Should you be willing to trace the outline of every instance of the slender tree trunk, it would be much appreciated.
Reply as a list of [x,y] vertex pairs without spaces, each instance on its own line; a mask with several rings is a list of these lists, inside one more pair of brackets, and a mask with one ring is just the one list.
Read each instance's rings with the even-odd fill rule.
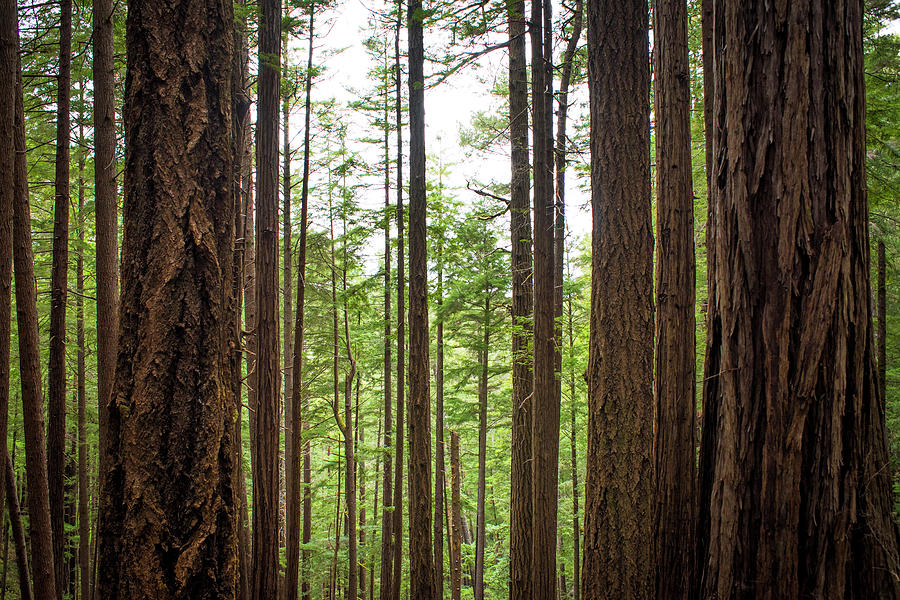
[[[6,452],[7,441],[11,359],[11,312],[13,257],[13,206],[16,200],[15,171],[17,165],[15,140],[17,125],[16,117],[18,66],[18,20],[17,5],[14,0],[0,0],[0,365],[5,365],[0,370],[0,450]],[[4,486],[5,469],[0,469],[0,492]],[[4,528],[4,553],[6,554],[8,535]],[[0,516],[3,511],[3,494],[0,493]],[[4,559],[4,574],[6,570],[6,563]],[[5,593],[5,576],[3,589]]]
[[[290,491],[294,487],[290,480],[293,476],[290,465],[294,452],[292,445],[295,420],[292,401],[293,379],[293,351],[292,347],[293,293],[291,199],[291,153],[290,130],[291,94],[283,97],[281,118],[283,123],[282,170],[282,224],[283,294],[282,323],[283,363],[283,414],[284,448],[280,455],[279,473],[281,494],[285,496],[279,499],[279,505],[283,506],[285,519],[280,533],[279,546],[284,545],[284,553],[286,557],[289,529],[293,526],[287,522],[287,517]],[[288,46],[291,37],[289,32],[282,32],[282,69],[285,74],[290,68]],[[283,15],[285,20],[289,19],[291,10],[289,3],[283,3]],[[285,598],[289,593],[286,589],[286,572],[280,584]]]
[[[99,597],[234,598],[237,594],[237,521],[235,507],[233,419],[237,408],[230,377],[231,351],[226,343],[234,323],[229,310],[232,293],[234,226],[231,69],[233,47],[231,2],[211,1],[203,5],[204,19],[183,20],[184,10],[201,10],[182,3],[163,8],[137,0],[129,4],[126,36],[129,86],[124,111],[127,122],[124,256],[120,346],[114,401],[110,403],[109,424],[110,471],[103,475],[101,494],[107,500],[107,531],[118,531],[117,539],[101,538],[99,553],[106,572],[99,588]],[[167,61],[164,74],[150,68],[151,57],[172,53],[174,48],[192,49]],[[199,130],[192,124],[195,114],[207,115]]]
[[7,587],[9,560],[9,520],[4,512],[2,516],[3,540],[3,559],[2,575],[0,575],[0,600],[5,600]]
[[427,300],[426,196],[425,163],[424,56],[422,1],[412,0],[408,4],[410,129],[410,276],[409,299],[410,336],[409,469],[410,593],[412,598],[435,599],[432,515],[431,417],[429,385],[430,381],[428,311]]
[[[305,329],[305,285],[307,254],[308,202],[309,192],[311,96],[315,5],[309,6],[309,32],[307,66],[305,82],[304,131],[304,156],[301,186],[301,201],[300,238],[298,252],[297,303],[292,362],[292,381],[290,402],[292,418],[287,434],[292,439],[287,454],[287,546],[286,550],[287,564],[285,579],[285,600],[297,600],[300,558],[301,451],[301,439],[302,357]],[[304,526],[308,509],[304,508]]]
[[[361,377],[357,372],[355,379],[355,399],[354,418],[355,443],[354,454],[357,458],[357,485],[359,489],[359,515],[358,530],[359,546],[363,555],[358,561],[359,569],[359,598],[364,600],[366,596],[367,565],[365,556],[367,552],[366,539],[366,484],[365,461],[360,457],[359,446],[365,444],[365,430],[359,419],[359,412]],[[358,311],[357,328],[361,329],[361,315]]]
[[85,339],[84,310],[84,252],[85,228],[84,207],[85,195],[84,176],[85,162],[83,121],[84,93],[84,81],[79,81],[79,113],[78,192],[77,232],[79,244],[76,260],[76,329],[77,351],[77,410],[78,444],[78,511],[79,545],[78,553],[80,577],[80,599],[89,600],[91,579],[89,542],[90,538],[88,451],[86,410]]
[[[392,477],[393,473],[391,449],[392,441],[392,392],[391,377],[392,371],[391,348],[391,301],[390,174],[389,121],[390,91],[387,81],[385,85],[384,144],[384,276],[384,355],[383,359],[384,397],[384,455],[381,545],[380,584],[380,600],[390,600],[392,591],[393,543],[393,509],[395,504],[392,492]],[[398,431],[397,438],[398,445],[402,437],[402,431]],[[398,152],[398,166],[401,159]],[[387,62],[387,49],[385,53]]]
[[12,460],[8,451],[4,446],[3,450],[5,467],[5,491],[7,508],[14,539],[17,564],[20,595],[21,600],[32,600],[34,596],[31,583],[25,533],[22,521],[18,495],[16,487],[16,478]]
[[[435,377],[436,395],[436,410],[435,419],[436,423],[435,494],[434,527],[434,552],[436,597],[442,600],[444,596],[444,537],[445,493],[445,477],[444,398],[444,346],[443,329],[444,325],[443,314],[437,322]],[[440,312],[443,301],[444,239],[442,234],[437,240],[437,278],[436,302]]]
[[649,156],[649,103],[648,8],[645,0],[623,2],[593,1],[588,6],[588,58],[590,90],[593,229],[592,257],[591,332],[589,370],[589,409],[583,585],[583,598],[649,598],[654,596],[652,509],[653,474],[652,457],[652,351],[653,345],[652,250]]
[[657,227],[660,233],[656,267],[655,294],[657,301],[655,368],[654,458],[656,499],[653,506],[656,576],[656,597],[660,600],[689,599],[694,556],[684,548],[694,548],[695,416],[695,270],[693,232],[693,204],[690,117],[690,89],[688,57],[687,5],[684,0],[653,0],[654,36],[658,41],[653,54],[655,78]]
[[398,347],[397,366],[397,400],[395,458],[395,474],[393,502],[393,546],[391,554],[393,561],[391,584],[391,600],[400,600],[400,592],[402,579],[403,513],[403,475],[405,396],[406,383],[405,346],[406,341],[405,332],[406,306],[404,240],[403,173],[403,159],[402,114],[403,110],[401,86],[402,70],[400,60],[400,34],[402,27],[402,10],[403,0],[397,0],[397,17],[394,43],[395,55],[395,82],[396,100],[395,109],[397,144],[397,197],[398,261],[397,304],[398,321],[397,330]]
[[[43,599],[56,598],[56,592],[45,444],[38,323],[29,199],[24,110],[22,91],[21,64],[17,59],[17,75],[15,89],[16,115],[14,139],[16,148],[14,172],[13,231],[13,257],[14,261],[20,373],[26,446],[26,459],[32,563],[37,597]],[[14,36],[18,48],[18,32]]]
[[508,10],[510,47],[509,52],[509,96],[511,155],[511,193],[510,202],[513,335],[512,340],[512,415],[510,523],[510,600],[532,600],[532,465],[531,456],[533,365],[530,347],[533,299],[528,121],[528,98],[525,41],[525,0],[512,0]]
[[451,600],[461,600],[461,551],[462,533],[461,510],[461,477],[459,443],[459,434],[455,431],[451,431],[451,442],[450,447],[451,461],[451,506],[450,529],[450,560],[451,582]]
[[552,108],[548,98],[552,93],[552,80],[548,75],[548,67],[552,61],[552,47],[546,46],[543,28],[549,18],[550,2],[534,1],[532,5],[531,35],[532,47],[532,68],[534,187],[534,373],[533,406],[535,418],[532,423],[533,514],[532,529],[532,570],[533,584],[532,597],[536,600],[556,600],[556,548],[559,433],[559,399],[555,375],[554,309],[555,305],[554,214],[552,150]]
[[479,417],[478,452],[478,476],[476,528],[476,546],[474,594],[476,600],[484,600],[484,569],[485,523],[486,464],[487,442],[488,365],[488,360],[490,344],[490,289],[486,286],[485,291],[483,321],[483,346],[479,351],[480,373],[478,388]]
[[579,499],[577,447],[576,402],[576,378],[574,356],[574,334],[572,300],[571,295],[567,302],[568,320],[569,353],[571,364],[569,376],[570,414],[571,468],[572,478],[573,526],[573,565],[574,599],[581,600],[581,565],[580,544],[581,536]]
[[878,287],[877,294],[877,359],[879,396],[882,403],[886,402],[887,387],[886,382],[887,363],[886,342],[887,333],[886,294],[886,258],[885,245],[883,241],[878,241],[877,246],[877,283]]
[[[368,590],[369,600],[374,600],[375,594],[375,555],[374,546],[375,540],[374,533],[370,539],[368,551],[368,578],[369,576]],[[373,520],[377,517],[379,510],[379,494],[380,476],[381,474],[379,461],[375,461],[375,487],[373,499]],[[379,415],[378,430],[376,437],[376,448],[380,447],[382,436],[382,415]]]
[[253,577],[252,600],[266,600],[277,597],[279,560],[278,555],[279,476],[278,461],[280,433],[278,407],[279,378],[277,234],[277,215],[278,101],[280,96],[281,0],[263,0],[260,5],[258,100],[256,133],[257,173],[256,255],[257,351],[257,403],[256,434],[257,458],[254,476],[253,549],[252,571]]
[[710,317],[716,324],[709,339],[704,384],[704,419],[700,482],[700,564],[705,566],[699,592],[705,597],[758,598],[900,598],[897,527],[894,523],[884,417],[874,361],[865,167],[865,101],[861,2],[794,1],[788,10],[745,11],[736,2],[714,2],[713,44],[713,162],[710,230],[715,230],[715,263],[710,263]]
[[69,254],[68,249],[70,194],[69,178],[70,164],[70,123],[72,8],[72,0],[60,0],[59,51],[59,68],[57,78],[57,108],[54,198],[54,220],[52,250],[50,327],[48,373],[48,399],[47,464],[53,543],[53,554],[57,592],[56,597],[61,599],[65,590],[65,496],[64,491],[65,473],[66,393],[66,320]]
[[[114,6],[113,0],[94,0],[92,10],[93,27],[92,36],[93,101],[94,125],[94,178],[97,304],[96,311],[99,449],[99,471],[101,480],[110,471],[109,431],[109,406],[113,398],[119,326],[118,307],[119,292],[118,279],[118,205],[116,177],[118,168],[116,153],[115,90],[113,28]],[[120,532],[106,526],[107,498],[100,498],[98,514],[98,537],[111,544],[115,543]],[[94,563],[98,583],[113,574],[112,565]]]

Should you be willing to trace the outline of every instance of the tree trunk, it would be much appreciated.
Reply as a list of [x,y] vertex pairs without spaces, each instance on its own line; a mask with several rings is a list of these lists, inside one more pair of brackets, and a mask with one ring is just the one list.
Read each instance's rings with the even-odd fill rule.
[[576,379],[574,355],[573,299],[570,294],[568,301],[568,332],[571,367],[569,375],[570,411],[571,422],[570,427],[571,457],[572,485],[573,519],[573,553],[574,557],[573,564],[574,600],[581,600],[581,575],[580,544],[581,533],[580,524],[578,475],[577,448],[576,405],[575,399],[576,393]]
[[459,434],[455,431],[451,431],[451,507],[450,530],[450,560],[451,582],[451,600],[461,600],[461,550],[462,534],[461,511],[461,477],[459,443]]
[[[45,444],[38,322],[35,287],[25,132],[24,108],[22,92],[21,62],[17,59],[17,75],[15,87],[15,147],[13,221],[13,257],[14,261],[20,373],[26,446],[26,461],[32,565],[37,597],[43,599],[56,598],[56,592]],[[18,48],[18,31],[12,36]]]
[[559,405],[555,375],[554,309],[555,305],[554,210],[552,160],[552,108],[548,98],[551,94],[552,80],[548,75],[548,67],[552,62],[552,48],[546,47],[543,29],[549,19],[549,2],[532,2],[531,38],[532,46],[532,68],[534,192],[534,363],[533,412],[542,417],[533,419],[532,426],[533,519],[532,524],[532,597],[536,600],[556,600],[556,526],[557,520]]
[[[357,458],[357,486],[359,490],[359,503],[358,540],[359,546],[362,550],[363,557],[358,560],[359,582],[359,590],[358,597],[364,600],[366,596],[366,581],[367,577],[366,568],[366,486],[365,461],[361,458],[358,450],[359,446],[365,444],[365,431],[359,419],[359,411],[361,376],[357,373],[355,379],[355,386],[354,429],[355,433],[354,454]],[[361,314],[357,313],[357,327],[361,329]]]
[[5,491],[7,508],[14,539],[17,564],[20,595],[21,600],[31,600],[35,597],[32,590],[28,560],[25,533],[21,517],[15,474],[12,460],[5,444],[3,449],[5,468]]
[[431,443],[429,336],[427,296],[426,197],[425,164],[424,56],[422,0],[411,0],[408,5],[410,136],[410,266],[409,309],[410,330],[409,469],[410,597],[424,600],[435,598],[433,548],[432,542]]
[[657,228],[660,233],[656,265],[655,294],[657,301],[655,368],[654,456],[656,500],[653,505],[656,576],[656,597],[660,600],[688,599],[693,571],[693,554],[684,548],[693,548],[696,414],[695,349],[695,275],[690,115],[691,106],[688,54],[687,7],[685,0],[653,0],[654,35],[657,42],[653,54],[655,78]]
[[525,40],[525,0],[512,0],[508,8],[509,31],[509,120],[511,144],[511,185],[510,208],[512,290],[512,416],[510,522],[510,600],[530,600],[532,596],[532,464],[531,457],[533,366],[530,348],[533,298],[528,120],[528,97]]
[[479,350],[480,374],[478,392],[479,410],[478,459],[478,477],[476,527],[476,548],[474,594],[475,600],[484,600],[484,558],[485,536],[485,512],[487,432],[488,376],[488,359],[490,344],[490,291],[487,285],[485,290],[483,321],[483,347]]
[[85,227],[84,208],[85,195],[84,176],[85,162],[83,121],[84,99],[84,81],[79,81],[79,113],[78,192],[77,232],[79,244],[76,259],[76,327],[77,353],[77,418],[78,450],[78,514],[79,548],[78,553],[80,577],[80,599],[89,600],[91,579],[89,542],[90,538],[88,452],[86,408],[86,385],[85,362],[86,356],[84,314],[84,255]]
[[887,363],[886,342],[887,333],[886,308],[886,261],[885,244],[880,240],[877,244],[877,277],[878,281],[877,300],[877,357],[879,397],[882,403],[886,402],[887,387],[886,382]]
[[395,458],[393,501],[393,546],[391,554],[393,561],[391,584],[391,600],[400,600],[400,592],[402,580],[403,510],[403,482],[404,428],[405,405],[404,400],[406,386],[405,345],[406,294],[404,244],[403,169],[403,156],[402,119],[403,107],[401,87],[402,71],[400,61],[400,34],[402,27],[402,10],[403,0],[397,0],[397,17],[394,42],[395,56],[395,85],[396,97],[395,110],[397,145],[397,171],[396,178],[397,198],[398,260],[397,311],[398,316],[397,335],[398,342],[397,373],[397,400]]
[[787,10],[744,11],[734,1],[714,3],[713,45],[713,162],[710,230],[715,230],[715,262],[710,262],[710,317],[715,323],[708,345],[704,392],[703,452],[700,476],[701,532],[702,595],[738,598],[900,598],[897,529],[893,517],[884,415],[874,362],[869,265],[861,2],[794,1]]
[[281,0],[264,0],[260,5],[258,100],[256,133],[257,173],[256,258],[257,350],[257,401],[256,438],[257,456],[254,477],[253,546],[252,572],[253,576],[252,600],[266,600],[277,597],[279,558],[278,522],[280,497],[278,459],[280,438],[278,409],[279,379],[277,234],[277,211],[278,107],[280,94]]
[[[304,156],[301,186],[301,209],[300,238],[298,251],[297,302],[292,363],[293,373],[290,404],[293,417],[287,432],[291,442],[286,460],[287,468],[287,504],[286,551],[287,565],[285,577],[285,600],[297,600],[300,559],[300,517],[301,491],[300,481],[301,467],[301,423],[305,423],[301,417],[303,351],[305,328],[305,284],[306,272],[310,155],[310,136],[312,69],[315,6],[311,5],[309,9],[309,32],[307,66],[305,82],[304,131]],[[304,525],[308,510],[304,508]],[[304,586],[308,585],[304,577]]]
[[69,253],[68,249],[70,194],[70,125],[72,0],[60,0],[59,51],[59,66],[57,78],[57,110],[54,197],[54,218],[52,252],[48,379],[48,398],[47,465],[55,573],[57,592],[56,597],[61,599],[65,590],[65,496],[64,491],[65,473],[66,393],[66,321]]
[[[7,438],[11,360],[11,312],[13,257],[13,205],[16,200],[15,189],[15,171],[17,164],[15,139],[17,126],[16,118],[19,40],[17,3],[13,0],[0,0],[0,365],[9,366],[0,369],[0,446],[0,450],[5,451]],[[6,474],[5,469],[0,469],[0,515],[2,515],[4,478]],[[4,528],[4,536],[8,541],[8,534]]]
[[589,409],[583,585],[583,597],[588,600],[604,597],[645,598],[654,597],[652,502],[653,493],[652,432],[653,401],[652,390],[653,330],[652,273],[653,238],[651,229],[649,96],[648,9],[646,0],[623,2],[594,1],[588,5],[588,56],[591,122],[591,162],[593,223],[590,361],[588,365]]
[[[443,600],[444,594],[444,537],[445,493],[445,471],[444,404],[444,340],[443,333],[444,321],[443,314],[439,312],[441,316],[437,322],[435,375],[436,399],[435,490],[434,529],[434,553],[436,598]],[[437,240],[437,278],[436,302],[440,311],[443,304],[444,239],[442,234]]]
[[[114,400],[110,405],[110,471],[104,474],[101,495],[108,500],[107,531],[119,532],[116,542],[101,537],[101,563],[112,571],[104,575],[98,594],[103,598],[150,596],[161,598],[234,598],[237,594],[237,523],[235,503],[233,419],[237,408],[230,377],[231,351],[226,343],[234,323],[230,312],[234,225],[231,68],[232,70],[232,4],[212,1],[200,6],[178,4],[164,8],[138,1],[129,4],[127,34],[129,86],[123,111],[127,121],[124,255],[120,347]],[[171,56],[162,72],[151,67],[151,56]],[[182,19],[184,11],[205,15],[203,19]],[[185,55],[172,55],[172,48],[189,48]]]

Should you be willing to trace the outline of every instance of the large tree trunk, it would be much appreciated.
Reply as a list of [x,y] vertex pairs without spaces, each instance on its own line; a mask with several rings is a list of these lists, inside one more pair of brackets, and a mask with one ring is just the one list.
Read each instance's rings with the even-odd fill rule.
[[253,546],[252,572],[253,576],[252,600],[267,600],[277,597],[279,558],[278,536],[279,506],[279,409],[278,276],[277,265],[278,217],[277,203],[278,119],[280,90],[281,0],[265,0],[260,3],[259,61],[257,123],[256,129],[257,179],[256,251],[257,357],[256,368],[257,390],[256,442],[257,454],[254,477]]
[[597,0],[588,3],[588,58],[591,124],[591,163],[593,223],[590,355],[588,372],[589,406],[583,584],[583,598],[650,598],[654,596],[652,501],[653,496],[652,431],[653,401],[652,390],[653,332],[652,265],[653,242],[651,226],[650,170],[648,6],[646,0],[615,2]]
[[478,470],[476,520],[476,547],[474,593],[475,600],[484,600],[484,562],[485,540],[485,514],[487,431],[488,379],[488,360],[490,345],[490,289],[486,286],[485,291],[483,321],[483,347],[479,350],[480,374],[478,388],[478,411],[479,417],[478,450]]
[[393,561],[391,583],[391,600],[400,600],[400,592],[402,580],[403,510],[403,477],[405,394],[407,380],[405,360],[406,354],[406,297],[404,235],[403,176],[403,148],[402,121],[403,107],[401,85],[402,76],[400,46],[400,35],[402,27],[402,12],[403,0],[397,0],[397,17],[394,41],[395,59],[395,110],[397,145],[397,171],[396,175],[397,203],[398,259],[397,306],[398,323],[397,328],[398,349],[397,364],[397,400],[395,458],[393,501],[393,546],[391,554]]
[[[38,322],[29,198],[27,159],[21,64],[17,57],[17,73],[15,85],[15,147],[13,221],[13,257],[14,261],[20,373],[26,446],[26,462],[32,566],[37,597],[43,600],[57,597],[54,565],[45,444]],[[18,49],[18,30],[12,36]],[[17,18],[11,22],[17,29]]]
[[532,554],[533,599],[538,600],[556,600],[556,563],[559,430],[560,408],[555,372],[555,303],[554,218],[552,120],[552,73],[549,68],[552,61],[552,49],[547,43],[545,32],[550,11],[549,2],[539,0],[532,3],[531,35],[532,65],[534,199],[534,372],[532,438],[533,491]]
[[287,474],[287,500],[286,551],[287,565],[285,577],[285,600],[297,600],[300,561],[301,455],[302,365],[305,325],[305,280],[306,276],[310,154],[310,136],[312,69],[315,6],[309,6],[309,25],[308,52],[305,83],[304,130],[304,156],[301,186],[301,203],[300,236],[298,251],[297,292],[297,301],[292,362],[292,386],[289,391],[291,395],[289,402],[293,418],[289,425],[287,434],[291,439],[289,450],[286,454]]
[[462,574],[461,561],[462,528],[461,515],[461,478],[459,440],[459,434],[455,431],[451,431],[450,458],[451,465],[450,544],[451,597],[452,600],[461,600],[461,578]]
[[5,494],[10,524],[13,533],[18,571],[18,576],[20,595],[21,600],[30,600],[34,598],[30,577],[25,533],[21,517],[18,494],[16,486],[16,479],[12,459],[5,445],[2,450],[3,454],[5,483]]
[[426,215],[424,73],[423,17],[421,0],[411,0],[408,5],[410,137],[410,271],[409,304],[410,338],[409,461],[410,594],[412,598],[427,600],[435,598],[434,571],[432,536],[432,496],[431,489],[432,471],[430,395],[429,333],[427,295],[428,279],[426,233]]
[[716,0],[713,12],[713,165],[709,231],[714,231],[714,260],[709,263],[711,333],[704,384],[704,423],[700,479],[702,596],[740,598],[900,598],[897,527],[894,522],[882,399],[879,395],[874,360],[870,290],[862,37],[863,2],[809,0],[749,11],[739,2]]
[[48,372],[48,421],[47,442],[48,478],[57,598],[61,599],[65,590],[66,571],[64,558],[66,542],[64,523],[65,515],[65,445],[66,421],[66,321],[69,251],[68,246],[70,199],[70,104],[72,21],[72,0],[60,0],[59,51],[59,68],[57,78],[57,107],[54,200],[54,220],[52,250],[50,328]]
[[529,147],[528,136],[528,96],[525,41],[525,0],[512,0],[508,8],[509,32],[509,120],[511,144],[511,183],[510,210],[513,332],[512,337],[512,420],[510,502],[510,600],[532,600],[531,558],[532,554],[532,467],[531,456],[533,367],[530,346],[533,298],[531,228]]
[[[118,540],[101,539],[101,563],[112,571],[101,580],[99,597],[234,598],[237,594],[237,523],[235,503],[233,420],[238,409],[230,378],[231,351],[227,342],[234,324],[230,313],[234,228],[231,68],[233,47],[231,2],[182,3],[164,8],[138,0],[130,3],[127,22],[128,82],[124,113],[127,123],[125,221],[120,351],[114,401],[110,405],[111,470],[104,474],[101,494],[108,499],[108,531],[118,531]],[[169,56],[163,72],[151,67],[152,57]],[[173,48],[190,49],[183,54],[173,54]],[[185,20],[185,13],[199,16]]]
[[656,266],[656,289],[657,307],[655,369],[654,461],[656,498],[653,515],[656,570],[656,597],[660,600],[688,599],[693,569],[693,553],[686,550],[694,547],[695,417],[695,278],[690,116],[691,105],[688,54],[687,6],[685,0],[653,0],[655,47],[653,56],[655,77],[657,227],[660,232]]

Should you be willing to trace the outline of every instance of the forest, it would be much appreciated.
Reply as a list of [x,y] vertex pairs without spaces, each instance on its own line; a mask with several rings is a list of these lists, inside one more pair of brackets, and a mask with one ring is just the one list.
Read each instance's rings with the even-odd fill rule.
[[222,599],[227,600],[553,600],[900,599],[900,3],[896,0],[113,0],[0,0],[0,441],[0,600]]

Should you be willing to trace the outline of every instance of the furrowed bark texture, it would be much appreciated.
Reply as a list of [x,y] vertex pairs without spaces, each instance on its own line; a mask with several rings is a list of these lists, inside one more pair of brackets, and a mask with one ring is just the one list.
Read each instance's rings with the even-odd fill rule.
[[532,510],[532,481],[531,446],[533,373],[530,347],[533,299],[528,114],[528,94],[525,40],[525,0],[510,1],[508,12],[510,45],[509,50],[509,117],[511,144],[511,186],[510,207],[513,333],[512,338],[512,421],[510,501],[510,574],[509,600],[531,600]]
[[32,600],[34,596],[30,576],[24,527],[22,522],[15,476],[12,460],[5,445],[3,451],[5,466],[4,470],[5,480],[5,493],[10,521],[10,526],[13,532],[17,564],[18,580],[21,600]]
[[231,380],[231,311],[234,220],[232,130],[232,4],[215,0],[190,0],[164,6],[139,0],[129,4],[126,34],[128,57],[125,106],[126,130],[126,173],[122,278],[121,329],[114,402],[109,406],[111,470],[102,481],[102,494],[109,497],[108,528],[119,533],[115,542],[101,538],[101,563],[112,571],[102,579],[98,594],[101,598],[235,598],[238,590],[236,488],[234,480],[234,422],[238,409]]
[[687,5],[684,0],[653,0],[655,47],[654,51],[656,136],[657,212],[658,245],[655,278],[656,309],[655,372],[654,456],[656,497],[653,508],[656,572],[656,597],[660,600],[676,600],[689,598],[693,565],[695,450],[696,425],[695,420],[695,275],[690,116],[691,107],[688,54]]
[[47,439],[48,479],[53,537],[53,553],[58,598],[62,598],[66,576],[64,553],[66,536],[64,531],[65,503],[64,482],[66,415],[66,309],[68,286],[69,251],[68,246],[70,199],[70,121],[72,18],[72,0],[62,0],[60,4],[59,47],[59,64],[57,80],[57,110],[54,197],[54,220],[52,250],[50,326],[48,373],[48,424]]
[[647,0],[613,2],[596,0],[588,3],[588,57],[591,127],[591,169],[593,218],[591,320],[588,377],[588,435],[583,582],[583,598],[651,598],[654,594],[652,505],[653,489],[652,436],[653,397],[652,392],[653,328],[652,273],[653,240],[651,231],[648,21]]
[[700,563],[705,567],[699,594],[706,598],[898,598],[898,531],[893,519],[883,408],[875,372],[870,289],[867,201],[865,187],[865,115],[862,42],[862,1],[807,0],[771,6],[718,0],[713,5],[713,169],[709,229],[715,232],[713,259],[709,263],[711,333],[705,377],[701,482]]
[[253,579],[252,600],[268,600],[277,597],[279,560],[279,420],[279,355],[277,242],[278,238],[278,130],[279,121],[281,26],[281,0],[263,0],[260,4],[258,100],[256,138],[257,176],[256,213],[256,298],[257,310],[256,333],[257,339],[256,388],[257,398],[256,443],[257,455],[254,476],[253,549],[251,570]]
[[[434,540],[435,590],[436,598],[443,600],[444,594],[444,528],[446,509],[445,491],[446,481],[444,419],[444,324],[442,316],[436,325],[435,399],[436,403],[435,461],[434,506]],[[443,286],[444,242],[442,237],[437,240],[437,263],[438,277],[436,293],[436,301],[439,311],[443,304]]]
[[[15,278],[18,344],[24,427],[26,443],[26,465],[30,534],[35,590],[38,599],[56,598],[45,444],[38,323],[29,196],[24,110],[22,91],[21,63],[16,57],[15,108],[15,129],[14,136],[15,150],[13,220],[13,254]],[[18,49],[18,31],[15,32],[15,45]]]
[[886,251],[884,242],[880,240],[877,244],[877,277],[878,281],[877,298],[877,358],[879,395],[882,403],[886,402],[886,377],[887,363],[886,340],[887,335],[886,314]]
[[410,597],[427,600],[435,598],[432,534],[432,495],[431,490],[432,470],[430,397],[429,332],[427,298],[426,201],[425,160],[425,142],[423,14],[421,0],[411,0],[408,7],[410,135],[410,241],[409,324],[410,331],[409,352],[409,377],[410,393],[408,411],[409,467]]
[[450,534],[451,600],[461,600],[461,580],[462,576],[461,559],[462,528],[461,515],[461,478],[459,440],[459,434],[455,431],[451,431],[450,453],[451,471]]

